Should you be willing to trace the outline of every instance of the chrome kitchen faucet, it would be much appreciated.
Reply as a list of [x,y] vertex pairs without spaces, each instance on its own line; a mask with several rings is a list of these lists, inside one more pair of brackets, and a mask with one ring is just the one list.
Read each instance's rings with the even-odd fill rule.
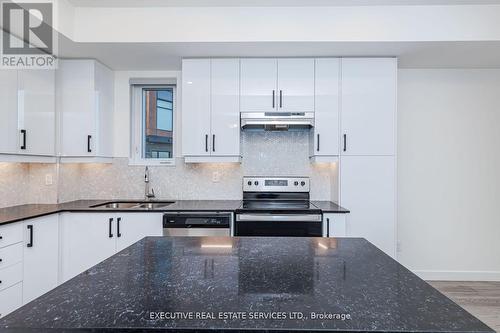
[[154,189],[150,187],[149,170],[147,166],[145,168],[144,183],[145,181],[145,199],[148,200],[155,198],[155,196]]

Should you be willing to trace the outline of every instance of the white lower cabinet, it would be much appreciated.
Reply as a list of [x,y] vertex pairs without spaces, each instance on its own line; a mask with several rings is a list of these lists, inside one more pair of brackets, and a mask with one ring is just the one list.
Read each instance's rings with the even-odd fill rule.
[[22,298],[22,282],[20,282],[4,290],[0,291],[0,318],[6,315],[15,310],[23,305]]
[[120,229],[116,239],[116,252],[120,251],[140,240],[145,237],[150,236],[162,236],[163,232],[162,219],[163,213],[129,213],[127,214],[121,214],[116,218],[120,220]]
[[340,162],[340,180],[341,206],[347,207],[350,211],[347,229],[347,235],[351,237],[361,237],[365,238],[390,256],[395,257],[396,249],[396,222],[395,205],[396,157],[392,156],[342,156]]
[[58,214],[28,220],[23,223],[25,232],[23,251],[23,265],[24,269],[23,290],[23,304],[27,303],[49,291],[58,285],[59,255],[59,221]]
[[66,281],[104,260],[146,236],[158,236],[162,234],[162,213],[116,213],[112,214],[104,213],[64,213],[62,217],[61,230],[62,254],[62,282]]
[[347,214],[343,213],[342,214],[336,213],[324,213],[323,216],[323,222],[327,230],[326,231],[327,237],[347,237]]

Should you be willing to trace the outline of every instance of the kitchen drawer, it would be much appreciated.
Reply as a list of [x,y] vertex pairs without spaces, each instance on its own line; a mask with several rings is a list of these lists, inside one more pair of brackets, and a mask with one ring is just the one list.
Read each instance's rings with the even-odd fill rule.
[[4,290],[0,291],[0,318],[1,318],[13,311],[22,306],[22,283],[19,283]]
[[4,269],[0,270],[0,291],[1,291],[18,283],[22,281],[23,275],[23,266],[21,262],[17,264]]
[[22,223],[14,223],[3,226],[0,226],[0,248],[21,242],[23,240]]
[[0,271],[8,267],[18,263],[22,261],[23,255],[23,243],[18,243],[13,245],[2,248],[0,248]]

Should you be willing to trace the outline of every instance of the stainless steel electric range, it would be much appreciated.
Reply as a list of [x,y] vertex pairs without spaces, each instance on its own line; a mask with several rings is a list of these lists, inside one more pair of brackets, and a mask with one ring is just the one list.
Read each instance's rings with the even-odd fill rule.
[[308,177],[243,177],[243,201],[241,207],[235,211],[234,236],[276,236],[299,237],[323,237],[323,220],[321,210],[310,202],[310,182]]

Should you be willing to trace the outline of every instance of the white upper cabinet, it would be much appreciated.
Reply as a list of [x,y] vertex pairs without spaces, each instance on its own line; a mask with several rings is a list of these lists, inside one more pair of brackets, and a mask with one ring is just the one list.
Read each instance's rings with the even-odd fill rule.
[[21,137],[20,147],[24,154],[33,155],[55,156],[55,133],[56,129],[55,108],[55,70],[20,70],[18,74],[19,107],[18,121],[20,129]]
[[238,162],[240,158],[239,94],[239,59],[184,59],[183,63],[182,78],[182,152],[186,162]]
[[289,112],[314,112],[314,92],[315,60],[310,58],[304,59],[278,59],[278,82],[277,101],[278,111]]
[[182,150],[184,156],[210,156],[210,125],[211,121],[210,108],[210,81],[211,63],[210,59],[184,59],[182,63]]
[[273,112],[278,111],[277,98],[277,84],[278,60],[266,58],[262,59],[254,58],[256,59],[241,59],[241,103],[240,108],[241,112]]
[[314,112],[314,59],[287,58],[279,59],[265,58],[263,59],[241,59],[241,104],[240,108],[241,112]]
[[341,155],[395,155],[396,94],[397,72],[397,60],[393,58],[348,58],[342,60],[342,81],[341,126],[342,144]]
[[43,159],[55,156],[55,130],[56,126],[55,93],[55,72],[51,70],[0,70],[0,154],[4,154],[0,159],[9,161],[44,162],[52,161]]
[[93,60],[60,60],[57,72],[57,106],[60,113],[60,156],[65,157],[112,157],[113,131],[113,108],[114,78],[112,70]]
[[321,58],[315,60],[315,93],[314,97],[315,111],[315,122],[311,155],[323,157],[339,155],[339,128],[340,86],[340,60],[336,58]]
[[211,146],[211,154],[219,156],[240,156],[240,126],[239,103],[239,59],[211,59],[211,133],[212,137]]
[[0,69],[0,154],[17,154],[21,146],[18,145],[20,134],[18,127],[18,97],[17,74],[17,70],[10,70]]

